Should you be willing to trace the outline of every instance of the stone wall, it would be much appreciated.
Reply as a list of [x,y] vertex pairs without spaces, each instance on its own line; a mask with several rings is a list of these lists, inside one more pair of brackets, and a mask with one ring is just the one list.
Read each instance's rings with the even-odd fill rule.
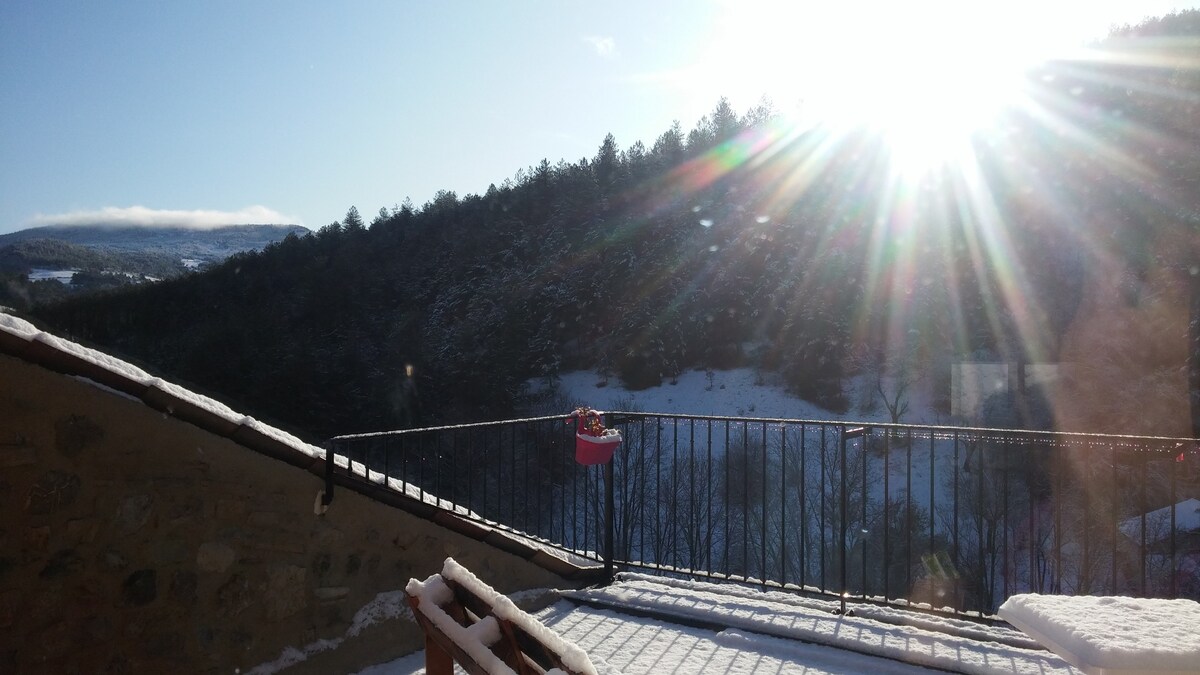
[[[326,514],[314,515],[314,503],[322,484],[317,476],[150,409],[139,400],[0,354],[0,673],[246,672],[279,658],[284,649],[344,638],[357,611],[382,592],[401,590],[408,579],[438,572],[445,556],[455,557],[501,591],[569,585],[564,580],[524,560],[348,490],[340,489]],[[352,639],[319,660],[323,672],[346,672],[418,649],[419,635],[411,621],[399,620],[368,630],[370,649],[354,648]]]

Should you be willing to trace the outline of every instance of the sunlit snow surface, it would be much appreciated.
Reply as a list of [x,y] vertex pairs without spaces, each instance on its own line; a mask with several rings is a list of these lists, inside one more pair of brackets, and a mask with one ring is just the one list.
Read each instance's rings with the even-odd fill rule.
[[1200,673],[1200,603],[1183,599],[1168,600],[1124,597],[1060,596],[1023,594],[1010,597],[999,609],[998,615],[1037,639],[1048,648],[1089,673],[1111,675]]
[[[1191,498],[1181,501],[1173,506],[1166,506],[1145,514],[1145,525],[1147,534],[1150,541],[1161,540],[1169,535],[1173,516],[1175,529],[1181,532],[1191,532],[1200,530],[1200,499]],[[1137,516],[1124,520],[1119,527],[1126,536],[1136,540],[1141,536],[1143,525],[1141,516]]]
[[[575,605],[564,600],[534,615],[550,628],[587,651],[601,673],[649,674],[668,673],[802,673],[816,675],[827,673],[876,673],[885,674],[932,673],[926,669],[818,645],[805,644],[732,630],[716,632]],[[424,651],[397,660],[365,669],[358,675],[404,675],[424,673]],[[456,666],[455,673],[466,672]]]
[[[930,673],[921,664],[964,673],[1024,673],[1048,675],[1080,672],[1054,654],[1037,648],[1025,637],[1010,630],[892,610],[874,618],[868,610],[885,608],[859,607],[869,616],[841,616],[831,613],[835,603],[727,585],[672,580],[629,574],[610,587],[563,593],[569,599],[661,614],[660,618],[641,618],[622,612],[576,604],[566,600],[534,614],[546,626],[583,649],[602,672],[643,673]],[[368,675],[397,675],[423,672],[423,651],[364,671]],[[661,617],[673,617],[725,627],[717,630],[684,626]]]
[[[680,374],[674,386],[667,381],[658,386],[632,392],[622,387],[618,378],[612,376],[602,388],[595,386],[603,380],[592,371],[575,371],[562,374],[558,380],[558,392],[571,406],[584,405],[603,410],[627,410],[688,415],[743,416],[749,417],[874,422],[891,422],[886,408],[873,393],[875,385],[868,377],[856,376],[847,378],[844,390],[851,407],[845,414],[838,414],[787,393],[777,374],[756,372],[752,367],[712,371],[711,381],[706,370],[693,370]],[[913,424],[946,424],[950,418],[933,410],[929,382],[919,380],[907,395],[909,407],[900,422]],[[534,392],[545,386],[543,382],[535,379],[529,383]],[[889,390],[891,378],[884,378],[884,389]]]
[[78,270],[66,270],[39,268],[33,268],[28,275],[28,281],[32,282],[48,280],[57,281],[65,285],[72,283],[75,274]]

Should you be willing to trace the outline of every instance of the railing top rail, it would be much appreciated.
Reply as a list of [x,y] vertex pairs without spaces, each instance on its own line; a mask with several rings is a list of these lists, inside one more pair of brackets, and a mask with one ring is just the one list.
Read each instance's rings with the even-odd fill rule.
[[329,438],[328,442],[355,440],[402,435],[438,431],[445,431],[487,427],[502,425],[539,422],[570,419],[570,412],[566,414],[514,419],[428,427],[340,435]]
[[[1016,437],[1042,439],[1046,442],[1068,444],[1086,443],[1091,444],[1142,446],[1153,445],[1161,448],[1176,449],[1187,446],[1200,447],[1200,440],[1180,437],[1113,434],[937,425],[927,425],[865,421],[707,415],[647,412],[603,411],[618,423],[646,419],[683,419],[703,421],[742,423],[760,423],[780,425],[820,425],[844,428],[865,428],[892,431],[912,432],[920,437],[951,438],[957,435],[977,438],[981,440],[999,440]],[[420,433],[484,428],[506,425],[569,420],[570,412],[565,414],[452,425],[340,435],[330,438],[329,442],[389,437]]]
[[946,425],[891,423],[875,421],[829,420],[794,418],[770,418],[643,412],[608,411],[604,414],[630,419],[645,418],[682,418],[698,420],[762,423],[786,425],[820,425],[853,428],[864,428],[886,430],[908,430],[949,437],[956,433],[978,436],[1037,436],[1049,439],[1080,440],[1091,439],[1110,443],[1116,441],[1163,444],[1200,444],[1200,440],[1182,437],[1132,435],[981,427],[970,427]]

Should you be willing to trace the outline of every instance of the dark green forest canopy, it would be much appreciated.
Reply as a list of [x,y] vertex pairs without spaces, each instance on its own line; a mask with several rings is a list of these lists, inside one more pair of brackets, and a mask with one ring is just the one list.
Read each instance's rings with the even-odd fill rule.
[[[582,368],[612,371],[631,387],[646,387],[687,368],[751,365],[780,372],[795,393],[836,410],[846,406],[841,384],[849,355],[863,350],[901,351],[932,372],[981,349],[1010,359],[1056,360],[1084,300],[1089,277],[1117,270],[1128,277],[1128,303],[1152,302],[1151,270],[1170,270],[1168,283],[1189,288],[1200,267],[1196,230],[1199,217],[1200,14],[1189,11],[1118,31],[1096,51],[1105,58],[1047,64],[1029,75],[1028,102],[1008,111],[999,126],[975,135],[971,167],[951,166],[900,180],[890,168],[888,140],[870,129],[792,126],[763,107],[738,115],[724,99],[687,133],[677,122],[648,146],[638,141],[623,150],[610,134],[591,158],[553,164],[545,159],[477,196],[443,192],[419,208],[407,202],[364,222],[356,209],[310,236],[291,236],[259,253],[239,255],[208,272],[118,293],[39,307],[36,316],[75,337],[136,358],[256,414],[316,436],[423,423],[499,418],[513,411],[527,379]],[[402,402],[405,364],[415,364],[421,405],[416,414]],[[1195,344],[1178,368],[1193,368]]]

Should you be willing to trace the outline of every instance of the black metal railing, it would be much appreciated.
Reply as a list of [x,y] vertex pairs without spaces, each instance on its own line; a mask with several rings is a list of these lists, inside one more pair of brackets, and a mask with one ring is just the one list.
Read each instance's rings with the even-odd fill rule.
[[380,482],[385,475],[416,497],[608,566],[741,582],[846,598],[929,608],[945,612],[989,614],[1014,593],[1115,594],[1200,598],[1200,515],[1186,498],[1200,496],[1200,452],[1192,440],[1181,439],[882,424],[609,412],[607,423],[621,429],[625,439],[609,465],[588,468],[574,463],[574,429],[563,416],[333,438],[329,457],[343,456],[337,469]]

